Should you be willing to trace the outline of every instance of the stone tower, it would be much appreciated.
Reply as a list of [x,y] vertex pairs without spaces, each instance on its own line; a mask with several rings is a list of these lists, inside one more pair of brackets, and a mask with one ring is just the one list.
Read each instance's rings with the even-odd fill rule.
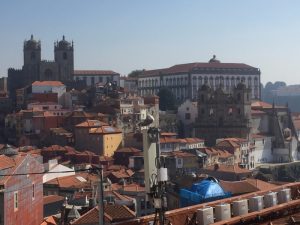
[[73,79],[74,65],[74,55],[73,42],[71,43],[65,40],[65,36],[64,35],[61,41],[55,43],[54,47],[54,51],[55,61],[58,65],[58,73],[59,75],[58,80],[63,81],[70,81]]
[[26,40],[25,39],[23,48],[24,60],[23,70],[27,76],[27,81],[29,82],[37,80],[39,80],[39,64],[41,61],[41,42],[34,39],[33,35],[32,34],[30,40]]
[[195,126],[194,133],[196,137],[203,138],[208,146],[213,146],[218,138],[225,138],[230,137],[245,138],[247,139],[250,131],[251,111],[250,89],[246,88],[244,84],[240,83],[230,92],[224,92],[222,85],[215,90],[212,90],[208,85],[204,85],[199,89],[198,96],[198,117]]

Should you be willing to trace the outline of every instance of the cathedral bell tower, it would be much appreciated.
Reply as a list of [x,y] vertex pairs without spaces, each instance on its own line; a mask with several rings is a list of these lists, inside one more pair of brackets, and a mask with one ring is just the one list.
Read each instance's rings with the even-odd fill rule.
[[58,40],[54,45],[54,51],[55,61],[58,65],[59,75],[59,80],[62,81],[69,81],[73,80],[74,64],[74,57],[73,42],[71,43],[65,40],[65,36],[63,36],[62,40],[58,42]]
[[27,78],[28,82],[39,80],[39,64],[41,61],[41,42],[34,39],[33,35],[32,34],[30,40],[25,40],[24,43],[23,50],[24,58],[24,62],[23,69],[28,76]]

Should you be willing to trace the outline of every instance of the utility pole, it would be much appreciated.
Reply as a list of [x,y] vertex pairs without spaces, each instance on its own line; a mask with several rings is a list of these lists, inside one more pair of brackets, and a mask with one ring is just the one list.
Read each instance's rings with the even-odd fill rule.
[[[155,127],[149,127],[154,121],[153,116],[147,114],[147,118],[138,125],[142,128],[145,128],[142,130],[143,136],[144,166],[145,174],[145,189],[148,195],[147,196],[153,203],[155,210],[155,215],[154,224],[156,225],[158,221],[160,225],[165,225],[165,212],[167,209],[166,185],[168,178],[167,169],[165,166],[164,157],[161,157],[160,152],[160,130]],[[156,219],[158,214],[158,220]]]
[[98,194],[99,198],[98,202],[99,212],[99,225],[104,225],[104,203],[103,186],[103,167],[100,163],[99,168],[99,172],[98,170],[99,176],[99,183]]

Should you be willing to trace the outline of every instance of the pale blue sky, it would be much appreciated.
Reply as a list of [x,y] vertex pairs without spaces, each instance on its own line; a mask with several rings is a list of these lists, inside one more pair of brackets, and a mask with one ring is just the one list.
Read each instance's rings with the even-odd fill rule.
[[23,65],[22,47],[24,39],[29,39],[31,34],[42,41],[42,59],[53,60],[53,43],[64,34],[68,40],[74,40],[75,48],[75,69],[110,69],[125,75],[135,69],[152,69],[172,66],[179,63],[197,62],[206,62],[214,53],[223,62],[242,62],[260,68],[262,72],[262,82],[270,81],[283,80],[289,84],[300,83],[299,77],[300,73],[298,66],[300,58],[300,0],[208,0],[204,1],[198,0],[102,0],[0,0],[0,76],[6,76],[8,67],[19,68]]

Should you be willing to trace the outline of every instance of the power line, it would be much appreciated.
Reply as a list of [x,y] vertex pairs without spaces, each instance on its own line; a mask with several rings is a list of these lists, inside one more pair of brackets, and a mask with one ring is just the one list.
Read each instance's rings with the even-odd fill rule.
[[81,172],[85,172],[90,171],[88,172],[96,171],[100,170],[95,168],[91,168],[89,169],[82,169],[71,171],[59,171],[55,172],[57,171],[40,172],[27,173],[23,173],[7,174],[0,174],[0,178],[2,176],[17,176],[30,175],[45,174],[60,173],[64,173]]

